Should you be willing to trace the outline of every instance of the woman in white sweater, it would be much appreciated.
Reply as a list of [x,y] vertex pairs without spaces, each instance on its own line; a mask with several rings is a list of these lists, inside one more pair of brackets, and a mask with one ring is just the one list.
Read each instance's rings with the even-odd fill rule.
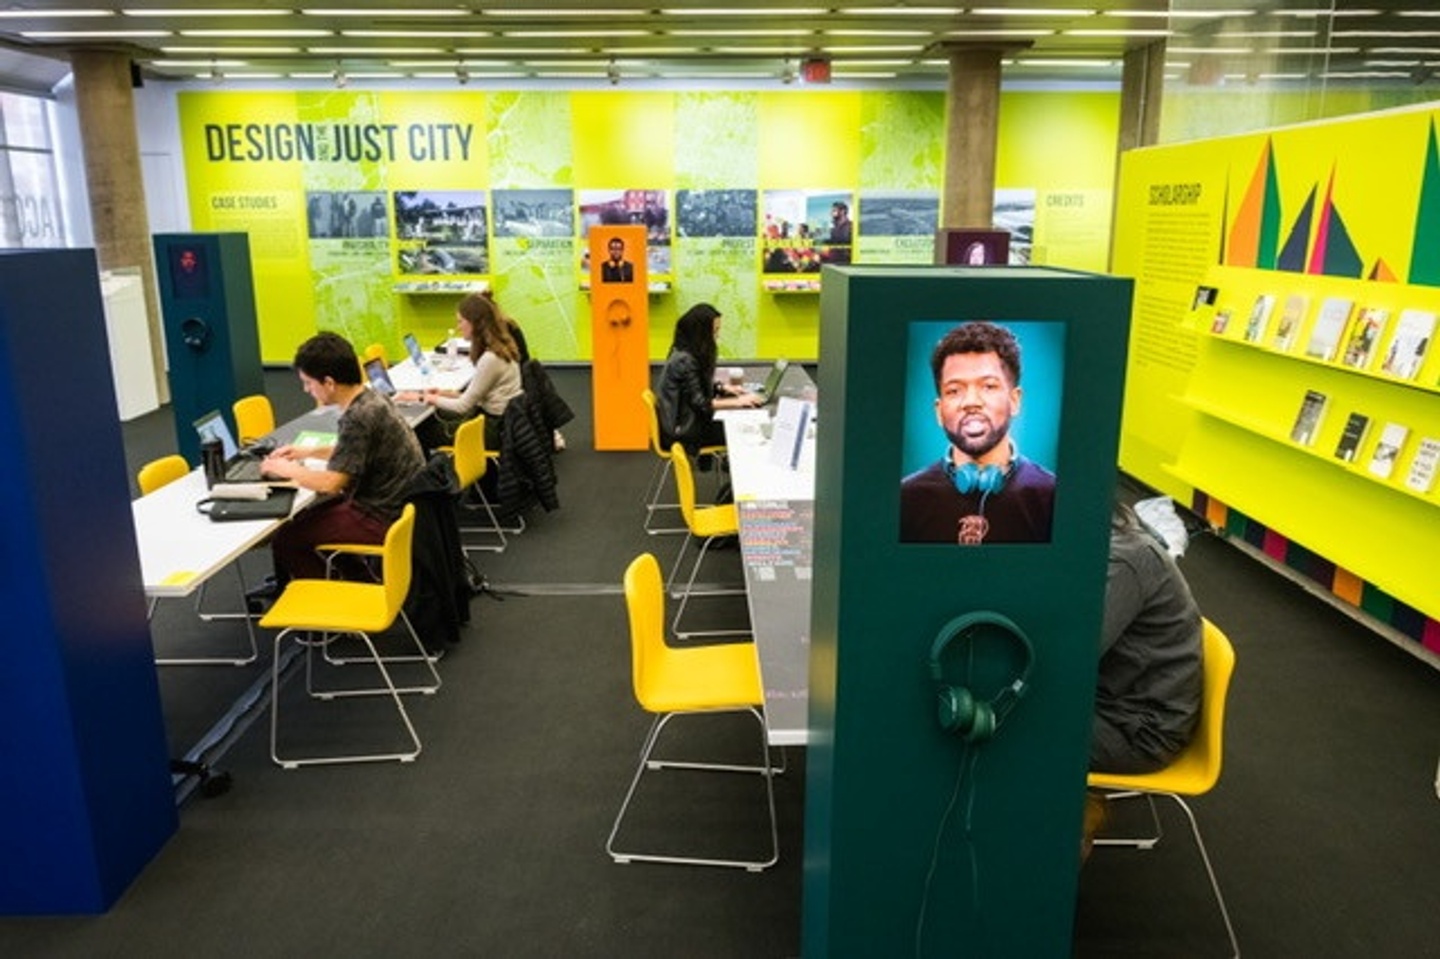
[[486,447],[493,449],[498,445],[500,420],[510,401],[523,393],[518,348],[507,324],[498,313],[492,301],[480,294],[470,294],[460,301],[456,313],[459,334],[470,341],[470,356],[474,366],[474,373],[467,387],[461,392],[430,389],[414,396],[433,406],[451,434],[457,424],[479,413],[486,414]]

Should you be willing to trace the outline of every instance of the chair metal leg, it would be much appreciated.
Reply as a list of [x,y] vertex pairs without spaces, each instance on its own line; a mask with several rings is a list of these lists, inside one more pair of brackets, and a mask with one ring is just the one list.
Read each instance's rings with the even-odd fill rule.
[[1239,959],[1240,950],[1237,938],[1211,862],[1201,836],[1196,819],[1190,807],[1179,795],[1167,793],[1181,808],[1189,822],[1193,836],[1204,866],[1231,944],[1233,959]]
[[[390,691],[384,687],[367,687],[343,689],[316,689],[314,685],[313,652],[316,646],[321,647],[323,659],[330,665],[341,666],[359,663],[371,663],[376,652],[372,642],[366,637],[372,653],[372,658],[354,657],[335,657],[331,655],[331,641],[342,634],[327,634],[324,642],[306,643],[306,690],[311,697],[326,700],[345,697],[386,695]],[[423,663],[430,674],[432,682],[424,685],[412,685],[392,688],[403,694],[418,693],[431,696],[441,687],[441,679],[434,664],[442,657],[439,653],[427,653],[407,614],[401,609],[399,617],[404,624],[417,653],[379,657],[380,662],[384,665],[403,663]]]
[[356,633],[369,650],[386,686],[383,692],[391,697],[413,745],[413,750],[401,752],[351,754],[342,756],[302,757],[281,757],[278,748],[278,733],[280,704],[280,647],[285,638],[298,631],[287,627],[276,634],[272,659],[271,704],[271,721],[270,740],[272,760],[286,770],[306,765],[313,765],[389,761],[411,762],[419,755],[422,745],[405,708],[404,703],[370,637],[364,633]]
[[[771,765],[767,726],[763,713],[754,707],[745,707],[743,711],[750,713],[758,721],[763,761],[760,766],[746,766],[650,760],[662,730],[673,717],[692,713],[664,713],[656,714],[643,743],[637,767],[606,842],[606,851],[618,863],[629,863],[634,861],[741,868],[751,872],[760,872],[778,862],[778,833],[773,790],[773,777],[778,771]],[[769,816],[771,849],[768,860],[751,860],[690,857],[618,850],[614,844],[642,776],[648,771],[656,771],[664,769],[682,769],[696,771],[758,773],[764,778]],[[704,712],[735,712],[741,710],[720,710]]]
[[1096,846],[1121,846],[1145,850],[1152,849],[1163,838],[1163,831],[1155,804],[1154,794],[1134,791],[1104,793],[1106,802],[1132,798],[1145,798],[1153,827],[1153,835],[1138,837],[1124,837],[1096,838],[1092,844]]
[[680,594],[678,606],[670,630],[679,638],[689,638],[697,636],[747,636],[753,631],[749,629],[682,631],[680,627],[689,598],[693,595],[710,596],[744,595],[745,589],[729,589],[707,590],[696,593],[693,589],[695,581],[713,537],[707,537],[702,543],[684,591]]
[[[519,528],[508,528],[501,525],[488,498],[476,483],[474,487],[480,501],[480,507],[485,513],[489,521],[488,526],[472,526],[460,525],[461,532],[494,534],[498,542],[473,545],[461,545],[464,552],[477,551],[503,553],[508,546],[507,533],[523,532],[524,522],[521,516]],[[468,507],[461,506],[462,510]]]
[[677,526],[654,526],[655,512],[663,510],[679,511],[681,507],[678,502],[661,502],[660,498],[672,468],[672,462],[667,458],[662,461],[657,459],[651,475],[652,479],[647,487],[645,504],[646,516],[644,528],[648,535],[676,535],[686,533],[687,529],[683,523]]
[[[1234,959],[1239,959],[1240,951],[1237,937],[1215,873],[1192,810],[1182,797],[1173,793],[1161,793],[1175,801],[1180,807],[1187,819],[1230,942]],[[1106,792],[1106,801],[1142,797],[1147,800],[1154,827],[1154,837],[1095,839],[1094,846],[1127,846],[1139,849],[1152,849],[1160,840],[1162,832],[1154,801],[1157,794],[1139,791]]]
[[[200,604],[204,594],[204,584],[202,584],[195,601],[197,614],[204,620],[240,619],[244,621],[248,643],[248,654],[240,656],[176,657],[157,657],[155,663],[161,666],[188,665],[226,665],[243,666],[255,662],[258,658],[258,648],[254,625],[256,617],[248,613],[214,614],[200,614]],[[247,586],[237,560],[231,566],[235,573],[240,589],[240,594],[243,600]],[[152,599],[149,614],[153,615],[155,604]]]

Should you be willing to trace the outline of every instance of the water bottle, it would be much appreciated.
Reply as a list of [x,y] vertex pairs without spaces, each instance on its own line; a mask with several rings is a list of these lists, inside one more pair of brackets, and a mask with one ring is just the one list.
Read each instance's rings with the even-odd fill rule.
[[448,369],[455,369],[457,365],[458,355],[458,346],[457,333],[456,329],[452,328],[447,331],[446,350],[447,361],[446,364]]

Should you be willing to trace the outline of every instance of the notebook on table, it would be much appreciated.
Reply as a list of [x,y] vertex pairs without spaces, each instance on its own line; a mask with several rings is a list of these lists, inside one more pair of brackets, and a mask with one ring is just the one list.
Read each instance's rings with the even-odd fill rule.
[[208,441],[217,440],[221,443],[225,464],[224,471],[224,481],[228,483],[262,482],[261,463],[270,448],[261,443],[241,450],[236,442],[228,424],[218,410],[211,410],[193,422],[202,444]]

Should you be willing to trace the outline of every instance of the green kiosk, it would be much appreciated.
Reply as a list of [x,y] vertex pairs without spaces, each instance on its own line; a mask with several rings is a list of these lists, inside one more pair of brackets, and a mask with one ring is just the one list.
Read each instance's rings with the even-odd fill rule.
[[1042,267],[827,267],[822,283],[819,385],[823,414],[818,436],[802,947],[806,957],[1062,957],[1070,955],[1092,703],[1103,604],[1131,294],[1131,281]]

